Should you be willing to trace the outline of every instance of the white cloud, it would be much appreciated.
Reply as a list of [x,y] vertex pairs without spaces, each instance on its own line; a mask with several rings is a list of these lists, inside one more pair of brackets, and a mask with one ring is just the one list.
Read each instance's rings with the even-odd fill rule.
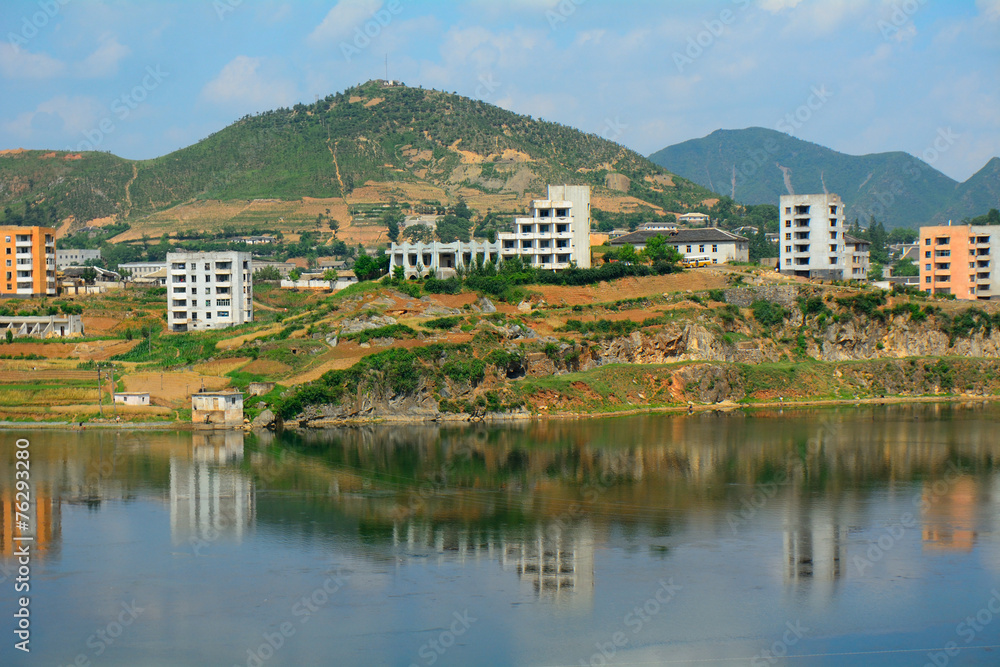
[[989,20],[993,21],[1000,20],[1000,0],[977,0],[976,3],[980,10]]
[[238,56],[225,66],[217,77],[205,85],[201,93],[202,98],[212,103],[223,105],[232,105],[257,109],[268,109],[287,105],[295,101],[295,87],[291,82],[259,72],[265,59],[245,56]]
[[89,78],[98,78],[117,75],[119,63],[133,52],[128,46],[120,44],[115,36],[106,35],[101,38],[101,42],[97,49],[75,67],[80,77]]
[[62,62],[42,53],[34,54],[7,42],[0,42],[0,72],[6,78],[13,79],[17,78],[26,79],[43,79],[52,77],[62,74],[66,68]]
[[61,95],[41,103],[33,110],[22,113],[12,120],[3,123],[3,129],[16,136],[27,139],[38,136],[53,140],[57,136],[65,136],[74,137],[94,128],[107,113],[106,109],[92,97]]
[[[381,9],[383,4],[382,0],[342,0],[331,9],[317,28],[309,35],[308,40],[313,46],[321,46],[339,42],[353,33],[356,28],[360,28],[367,22]],[[388,8],[385,12],[387,16],[392,17],[393,13]],[[392,6],[398,6],[398,0]]]

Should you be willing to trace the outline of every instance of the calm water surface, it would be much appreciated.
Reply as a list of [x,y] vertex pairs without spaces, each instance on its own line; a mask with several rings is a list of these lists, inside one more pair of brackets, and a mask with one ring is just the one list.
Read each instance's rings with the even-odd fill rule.
[[[905,406],[774,413],[666,416],[491,427],[394,427],[273,435],[48,431],[0,432],[0,487],[3,504],[0,562],[8,574],[0,586],[3,665],[541,665],[661,664],[1000,665],[1000,408],[966,406]],[[14,651],[14,444],[17,437],[30,439],[34,548],[31,565],[31,654]]]

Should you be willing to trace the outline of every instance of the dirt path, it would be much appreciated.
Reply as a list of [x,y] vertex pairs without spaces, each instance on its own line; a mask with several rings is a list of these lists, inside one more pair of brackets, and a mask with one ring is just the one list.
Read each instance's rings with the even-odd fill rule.
[[125,209],[123,213],[123,218],[127,218],[130,214],[133,205],[130,190],[137,177],[138,173],[137,167],[133,162],[132,167],[133,175],[126,185],[125,190]]
[[[333,163],[335,168],[336,178],[339,185],[341,197],[347,209],[347,222],[343,230],[345,230],[353,226],[353,217],[350,212],[350,206],[347,200],[346,188],[342,179],[336,152],[337,148],[339,144],[339,140],[335,142],[331,148],[330,143],[331,138],[328,131],[327,148],[331,154]],[[334,233],[328,243],[331,244],[336,237]]]

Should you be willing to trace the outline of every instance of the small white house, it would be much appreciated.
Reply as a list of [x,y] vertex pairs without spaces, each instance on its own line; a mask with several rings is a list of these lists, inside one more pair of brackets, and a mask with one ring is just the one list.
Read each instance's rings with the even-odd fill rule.
[[127,406],[150,406],[150,394],[147,392],[121,392],[113,394],[114,403]]

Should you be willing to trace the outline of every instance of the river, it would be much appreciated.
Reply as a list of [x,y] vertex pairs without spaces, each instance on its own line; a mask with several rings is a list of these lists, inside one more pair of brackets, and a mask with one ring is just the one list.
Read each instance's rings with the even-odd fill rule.
[[[1000,656],[1000,406],[935,404],[616,418],[501,425],[382,427],[274,434],[26,430],[0,432],[2,665],[597,665],[610,664],[785,665],[998,665]],[[17,451],[29,451],[31,502],[27,531],[15,526]],[[30,654],[16,649],[20,597],[28,596]],[[30,536],[29,592],[15,592],[23,535]]]

